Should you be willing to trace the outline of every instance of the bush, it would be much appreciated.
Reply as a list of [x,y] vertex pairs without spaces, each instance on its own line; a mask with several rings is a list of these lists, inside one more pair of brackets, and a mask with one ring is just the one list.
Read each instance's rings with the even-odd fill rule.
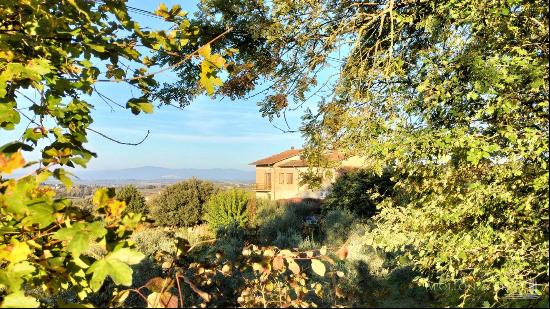
[[120,200],[125,201],[126,205],[125,212],[130,212],[144,214],[148,214],[148,209],[145,200],[145,198],[141,192],[133,185],[127,185],[116,190],[116,198]]
[[175,232],[175,237],[186,240],[189,244],[189,246],[193,246],[197,244],[206,240],[210,240],[216,238],[216,233],[206,224],[203,224],[190,227],[183,227],[179,229]]
[[193,178],[188,180],[166,187],[159,196],[154,199],[151,204],[151,215],[157,225],[172,226],[190,226],[199,223],[202,217],[203,212],[203,208],[210,197],[216,190],[214,186],[211,182],[198,180]]
[[[377,247],[371,233],[373,227],[372,223],[356,223],[347,228],[349,236],[341,248],[346,248],[346,258],[338,263],[339,269],[346,274],[342,283],[339,287],[342,293],[348,297],[345,301],[347,307],[373,307],[392,308],[431,307],[435,305],[429,290],[418,285],[415,279],[419,274],[411,266],[407,260],[402,258],[402,255],[395,255]],[[346,217],[345,211],[334,211],[331,215],[332,219],[325,217],[326,221],[340,222],[341,218]],[[336,229],[338,225],[332,225]]]
[[358,170],[345,173],[338,178],[332,186],[332,188],[323,205],[323,210],[326,212],[332,209],[340,208],[349,210],[361,216],[370,217],[376,213],[376,207],[384,198],[392,195],[394,191],[394,182],[390,180],[391,176],[390,171],[385,171],[382,175],[378,175],[373,172],[365,170]]
[[154,256],[156,252],[161,252],[165,253],[172,254],[176,253],[177,249],[177,238],[170,232],[165,230],[164,228],[159,227],[157,228],[149,228],[132,234],[131,239],[135,244],[137,249],[144,254],[150,256]]
[[249,193],[243,190],[237,189],[230,189],[232,190],[218,192],[218,193],[211,197],[207,204],[206,211],[204,218],[207,223],[214,229],[230,225],[234,223],[238,224],[240,227],[244,227],[248,221],[247,205],[249,200]]
[[315,199],[302,199],[299,201],[294,201],[286,202],[284,206],[291,207],[293,212],[299,217],[304,218],[308,216],[320,214],[320,201]]
[[86,198],[82,198],[76,199],[72,201],[72,207],[78,209],[84,217],[92,216],[96,214],[96,206],[93,204],[91,196]]
[[273,245],[282,249],[295,248],[299,247],[303,241],[301,233],[297,230],[293,229],[288,229],[290,230],[282,231],[280,230],[276,231],[276,238],[272,241]]
[[355,216],[349,210],[345,209],[335,209],[327,212],[322,221],[322,229],[325,239],[325,243],[332,245],[340,245],[345,242],[348,237],[349,232],[356,222]]
[[311,214],[311,205],[304,203],[278,203],[270,201],[264,201],[258,203],[257,218],[253,225],[258,226],[258,234],[260,243],[264,245],[275,245],[284,248],[293,248],[298,246],[302,241],[302,233],[304,229],[304,218]]
[[245,244],[246,235],[246,231],[239,225],[235,222],[222,226],[218,229],[216,233],[218,240],[211,249],[214,251],[221,253],[224,260],[235,261],[241,254],[243,248]]
[[277,213],[279,206],[275,201],[261,198],[252,198],[249,209],[250,210],[249,219],[249,227],[253,228],[257,228],[267,221],[266,220]]
[[306,238],[302,240],[298,247],[301,250],[309,250],[318,249],[322,247],[322,244],[321,244],[310,237],[308,235]]

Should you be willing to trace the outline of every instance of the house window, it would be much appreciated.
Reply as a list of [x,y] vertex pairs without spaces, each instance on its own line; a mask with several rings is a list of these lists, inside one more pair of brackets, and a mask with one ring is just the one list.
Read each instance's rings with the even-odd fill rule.
[[280,173],[279,176],[279,184],[284,184],[284,173]]
[[285,174],[287,175],[286,183],[289,184],[293,184],[293,173],[289,173]]

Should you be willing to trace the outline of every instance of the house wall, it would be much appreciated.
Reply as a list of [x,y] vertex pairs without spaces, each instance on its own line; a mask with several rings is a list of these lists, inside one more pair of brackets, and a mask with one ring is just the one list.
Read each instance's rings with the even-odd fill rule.
[[366,166],[366,158],[364,157],[355,156],[351,157],[342,161],[341,164],[343,166],[359,167],[363,167]]
[[[302,198],[314,198],[321,199],[325,197],[336,178],[336,173],[332,172],[332,177],[324,179],[320,189],[311,190],[307,185],[299,186],[300,174],[307,172],[307,167],[279,167],[290,161],[300,159],[299,154],[279,162],[271,166],[256,166],[256,184],[261,185],[265,185],[265,173],[271,173],[271,184],[272,186],[270,191],[256,191],[257,198],[264,198],[277,200],[281,199]],[[365,159],[360,157],[352,157],[342,161],[342,165],[356,167],[360,167],[365,165]],[[287,174],[292,172],[292,184],[287,184]],[[281,173],[284,173],[284,181],[281,185],[279,178]]]
[[[256,169],[256,184],[261,185],[265,185],[265,173],[271,172],[272,173],[273,172],[271,167],[257,166]],[[272,180],[272,185],[273,183],[273,178]]]

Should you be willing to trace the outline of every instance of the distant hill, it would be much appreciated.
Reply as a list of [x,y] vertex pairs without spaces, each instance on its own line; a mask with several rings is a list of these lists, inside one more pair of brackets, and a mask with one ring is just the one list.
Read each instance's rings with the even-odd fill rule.
[[200,179],[216,181],[234,181],[250,183],[255,181],[255,173],[253,170],[249,171],[244,170],[216,168],[208,169],[201,169],[187,168],[177,169],[149,166],[142,167],[110,170],[100,170],[96,171],[84,170],[73,173],[79,178],[77,181],[85,181],[83,182],[106,180],[112,181],[131,180],[161,180],[170,181],[195,177]]

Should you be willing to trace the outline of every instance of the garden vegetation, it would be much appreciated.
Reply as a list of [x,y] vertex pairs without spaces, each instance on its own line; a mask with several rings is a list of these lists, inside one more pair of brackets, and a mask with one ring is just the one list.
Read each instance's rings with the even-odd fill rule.
[[[0,147],[0,303],[1,307],[79,306],[83,305],[171,307],[456,306],[469,307],[548,306],[549,256],[549,8],[546,1],[508,0],[403,1],[385,0],[368,2],[352,0],[201,1],[196,16],[187,16],[180,7],[160,4],[154,14],[172,26],[167,30],[144,29],[132,19],[125,1],[7,0],[0,7],[0,130],[21,130],[20,138]],[[98,83],[127,83],[135,89],[124,107],[135,115],[153,112],[153,103],[187,105],[200,94],[259,99],[260,113],[271,121],[321,95],[316,109],[306,109],[300,131],[306,140],[304,158],[311,165],[300,181],[314,188],[336,164],[328,154],[338,150],[344,157],[359,156],[367,158],[368,166],[339,177],[323,206],[310,202],[289,203],[255,200],[241,191],[220,191],[209,182],[193,179],[168,187],[145,208],[137,191],[130,189],[99,188],[88,201],[73,204],[69,197],[57,195],[47,181],[54,179],[70,190],[72,186],[70,167],[85,166],[97,154],[86,147],[89,132],[114,140],[93,127],[93,107],[88,101],[93,94],[112,104],[111,99],[98,92]],[[160,85],[155,76],[171,68],[180,79]],[[326,66],[335,67],[336,75],[323,81]],[[37,161],[26,161],[31,150],[41,153]]]

